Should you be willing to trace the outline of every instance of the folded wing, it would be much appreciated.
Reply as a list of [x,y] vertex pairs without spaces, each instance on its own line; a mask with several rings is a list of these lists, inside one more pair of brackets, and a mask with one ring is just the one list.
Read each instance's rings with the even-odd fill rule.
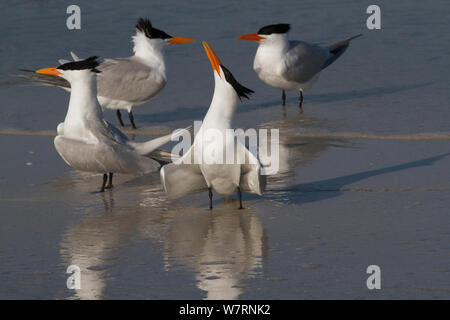
[[290,50],[286,53],[285,66],[285,71],[283,75],[286,79],[293,82],[302,83],[308,82],[310,80],[319,72],[320,72],[325,62],[330,56],[329,50],[327,48],[323,48],[317,45],[311,44],[301,41],[290,41]]
[[110,99],[127,101],[133,103],[142,103],[148,100],[155,95],[164,87],[166,80],[161,75],[161,73],[157,72],[150,67],[140,62],[135,57],[130,58],[116,59],[106,59],[98,68],[101,72],[97,77],[98,96],[105,97]]
[[192,148],[190,148],[188,152],[179,160],[173,163],[163,166],[160,172],[161,179],[164,189],[170,198],[177,198],[201,192],[208,190],[208,187],[198,164],[194,164],[182,163],[187,159],[192,159]]
[[238,141],[237,143],[237,147],[240,155],[245,155],[245,162],[241,166],[241,174],[240,179],[239,186],[242,192],[253,193],[260,195],[262,195],[266,185],[266,176],[261,174],[261,165],[259,161],[243,144]]

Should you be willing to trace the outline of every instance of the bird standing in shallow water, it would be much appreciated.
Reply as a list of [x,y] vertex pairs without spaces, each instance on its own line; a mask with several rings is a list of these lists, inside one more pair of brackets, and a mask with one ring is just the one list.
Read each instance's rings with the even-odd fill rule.
[[[54,140],[55,148],[66,163],[77,170],[98,173],[103,173],[103,180],[100,192],[104,192],[106,188],[112,188],[113,173],[136,174],[143,174],[157,170],[160,166],[158,162],[151,158],[158,148],[171,140],[172,135],[166,135],[149,141],[140,143],[131,141],[119,130],[104,119],[102,109],[97,99],[97,89],[96,74],[102,72],[97,69],[99,65],[94,56],[84,60],[66,63],[57,67],[42,69],[35,71],[39,74],[58,76],[68,81],[71,87],[70,101],[64,122],[59,124],[57,128],[57,135]],[[177,136],[176,132],[172,136]]]
[[[102,108],[116,110],[117,116],[122,127],[124,125],[120,111],[122,109],[127,110],[132,127],[136,129],[132,108],[146,103],[163,89],[167,81],[165,61],[163,51],[166,46],[170,44],[194,42],[192,39],[174,36],[169,35],[163,31],[153,27],[149,20],[140,18],[136,25],[136,33],[133,37],[134,46],[133,49],[134,55],[126,58],[120,58],[106,59],[96,68],[101,72],[97,78],[97,97]],[[33,74],[18,76],[49,85],[58,86],[66,90],[70,91],[71,87],[69,82],[62,78],[50,75],[39,75]],[[74,60],[77,61],[81,60],[73,53],[71,53]],[[64,60],[60,60],[61,65],[70,61]],[[35,71],[25,70],[21,70],[33,73]]]
[[282,90],[282,104],[285,105],[286,95],[285,90],[298,90],[300,94],[299,99],[299,107],[302,112],[303,95],[303,91],[308,90],[314,82],[318,79],[320,72],[331,64],[345,52],[349,45],[350,41],[362,35],[360,34],[334,44],[328,47],[323,47],[302,41],[288,41],[287,34],[290,29],[290,24],[275,24],[263,27],[256,33],[241,35],[238,39],[258,42],[259,44],[255,57],[253,67],[258,76],[262,81],[271,86]]
[[[215,84],[214,94],[208,111],[190,149],[179,159],[170,164],[163,166],[160,172],[162,184],[169,197],[176,198],[190,194],[208,191],[210,203],[210,209],[212,209],[213,190],[228,199],[237,190],[239,201],[239,208],[242,209],[242,192],[255,193],[261,195],[265,188],[266,178],[261,172],[261,166],[258,160],[241,142],[230,137],[231,122],[238,104],[242,97],[247,98],[253,91],[239,84],[229,70],[221,64],[218,58],[205,41],[203,44],[213,69]],[[233,150],[236,157],[231,163],[224,161],[229,150]],[[196,163],[195,158],[201,159],[200,163]],[[217,158],[218,154],[223,156]]]

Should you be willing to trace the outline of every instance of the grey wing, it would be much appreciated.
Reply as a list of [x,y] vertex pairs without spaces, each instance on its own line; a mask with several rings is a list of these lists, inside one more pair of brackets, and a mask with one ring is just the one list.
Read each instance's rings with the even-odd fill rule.
[[105,124],[106,124],[106,128],[110,133],[114,139],[115,140],[120,143],[127,143],[129,142],[129,138],[116,127],[108,121],[104,120]]
[[86,124],[87,128],[93,132],[95,132],[95,136],[99,142],[99,149],[101,148],[108,156],[102,160],[107,162],[107,159],[117,163],[117,165],[110,163],[107,166],[117,168],[111,172],[133,173],[144,173],[154,171],[159,167],[158,162],[146,157],[141,156],[130,144],[129,138],[113,125],[105,120],[103,122],[87,119]]
[[110,172],[130,174],[134,174],[145,173],[157,170],[159,166],[157,162],[151,159],[139,156],[123,145],[114,142],[110,143],[104,143],[92,144],[62,136],[57,136],[54,141],[55,147],[63,159],[72,167],[78,170],[91,172],[104,173]]
[[198,164],[179,164],[171,163],[162,167],[160,173],[163,186],[169,198],[177,198],[191,194],[202,192],[208,190],[208,187]]
[[301,41],[289,41],[290,48],[286,55],[285,64],[285,71],[283,75],[287,80],[300,83],[304,83],[312,79],[317,73],[321,71],[323,65],[330,55],[329,49]]
[[97,80],[98,96],[106,97],[110,99],[128,101],[132,103],[142,103],[148,100],[155,95],[164,87],[166,80],[159,72],[133,58],[126,58],[122,59],[107,59],[97,68],[102,72],[98,74]]
[[160,172],[161,180],[162,184],[169,198],[178,198],[187,195],[205,191],[208,190],[208,186],[205,180],[202,172],[198,164],[194,164],[190,161],[184,162],[187,158],[192,160],[192,146],[187,153],[178,161],[163,166]]
[[129,141],[129,138],[119,130],[119,129],[109,122],[103,119],[103,121],[94,120],[87,118],[85,120],[86,126],[91,132],[95,132],[95,136],[99,139],[105,141],[112,141],[121,144],[128,145]]
[[244,155],[245,157],[244,161],[241,160],[242,165],[241,166],[241,173],[239,185],[241,191],[249,193],[255,193],[261,196],[266,186],[266,176],[261,174],[261,165],[259,161],[242,143],[238,142],[237,145],[239,155]]
[[208,187],[198,164],[179,164],[171,163],[163,166],[160,172],[162,182],[165,190],[169,198],[177,198],[191,194],[202,192],[208,190]]

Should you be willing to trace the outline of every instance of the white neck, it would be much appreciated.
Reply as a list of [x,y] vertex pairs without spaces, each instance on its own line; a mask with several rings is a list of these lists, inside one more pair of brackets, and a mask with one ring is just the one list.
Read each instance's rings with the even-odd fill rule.
[[134,45],[133,50],[135,56],[138,57],[150,66],[159,68],[160,72],[165,73],[165,59],[163,53],[164,48],[167,44],[164,40],[160,39],[150,39],[143,33],[138,30],[136,34],[133,38]]
[[224,80],[224,76],[222,72],[222,80],[214,71],[215,83],[215,88],[214,93],[211,104],[203,122],[203,126],[206,128],[213,127],[219,129],[224,129],[231,128],[232,120],[236,109],[239,102],[239,99],[233,87]]
[[85,70],[80,71],[71,71],[72,74],[68,77],[71,85],[71,91],[69,105],[64,124],[64,135],[82,139],[90,137],[89,133],[85,125],[87,120],[101,121],[103,119],[103,115],[101,107],[97,99],[97,89],[96,76],[91,71]]
[[273,34],[269,36],[264,40],[260,41],[255,58],[255,64],[259,58],[263,61],[272,63],[274,61],[281,61],[284,56],[289,49],[289,42],[286,34]]

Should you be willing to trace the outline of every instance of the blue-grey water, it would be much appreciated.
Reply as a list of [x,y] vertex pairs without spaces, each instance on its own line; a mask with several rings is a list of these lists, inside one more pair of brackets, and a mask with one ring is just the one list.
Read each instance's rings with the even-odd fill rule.
[[[3,0],[0,7],[0,299],[318,299],[322,298],[367,299],[448,299],[450,295],[450,129],[450,75],[450,8],[447,1],[376,1],[381,8],[381,30],[366,29],[366,9],[373,1],[194,1],[42,1]],[[244,195],[245,210],[237,210],[237,203],[225,204],[216,196],[213,211],[208,211],[208,194],[200,194],[173,201],[166,198],[157,173],[140,178],[118,175],[115,188],[103,194],[91,193],[99,187],[100,176],[76,172],[65,164],[53,147],[53,135],[58,123],[64,119],[69,97],[62,89],[32,85],[12,76],[20,68],[33,69],[54,66],[72,50],[80,56],[122,57],[132,55],[131,38],[137,17],[148,16],[154,25],[172,35],[195,38],[197,43],[171,46],[166,49],[168,84],[152,101],[134,109],[138,139],[192,124],[193,120],[201,120],[209,107],[214,86],[211,67],[200,41],[206,40],[238,81],[256,92],[239,106],[235,119],[235,128],[280,128],[280,172],[270,178],[264,196]],[[281,107],[281,92],[262,83],[251,68],[257,44],[235,39],[241,34],[255,32],[266,24],[291,22],[290,38],[327,45],[359,33],[363,33],[334,65],[325,70],[311,91],[305,93],[304,114],[298,113],[296,92],[288,92],[287,108]],[[81,9],[81,30],[66,29],[66,7],[77,3]],[[81,268],[81,290],[66,289],[67,267],[74,264]],[[381,290],[369,290],[366,285],[368,265],[378,265],[381,270]],[[106,118],[116,124],[114,113],[105,112]]]

